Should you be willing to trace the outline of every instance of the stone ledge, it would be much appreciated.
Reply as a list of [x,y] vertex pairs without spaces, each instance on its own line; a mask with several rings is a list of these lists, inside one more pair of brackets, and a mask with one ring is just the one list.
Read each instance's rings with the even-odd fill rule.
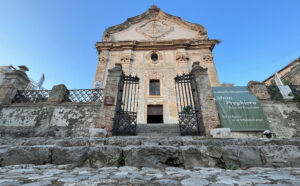
[[5,166],[17,164],[34,164],[39,165],[48,163],[55,164],[72,164],[77,167],[85,166],[98,168],[112,166],[125,166],[164,168],[170,166],[192,169],[196,167],[219,167],[223,168],[230,167],[236,167],[244,169],[254,167],[300,167],[300,138],[290,139],[276,139],[272,140],[262,139],[213,139],[193,137],[159,138],[135,137],[114,137],[110,138],[71,138],[65,139],[43,138],[0,139],[0,166]]

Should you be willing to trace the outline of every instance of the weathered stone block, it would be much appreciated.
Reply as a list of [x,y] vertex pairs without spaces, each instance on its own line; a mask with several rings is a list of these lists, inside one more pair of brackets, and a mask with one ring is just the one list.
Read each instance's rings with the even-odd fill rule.
[[120,158],[122,153],[122,149],[120,147],[114,146],[99,146],[101,147],[96,147],[90,148],[90,150],[88,154],[88,158],[91,166],[94,168],[99,168],[109,166],[119,166],[119,161],[121,161]]
[[0,104],[10,104],[15,96],[17,92],[17,89],[11,86],[12,87],[8,87],[0,86]]
[[300,167],[300,150],[299,146],[293,146],[287,145],[283,146],[281,145],[279,146],[267,146],[260,149],[260,153],[265,167]]
[[87,147],[54,147],[51,149],[52,153],[52,163],[55,164],[73,164],[77,166],[81,166],[87,160],[89,148]]
[[222,148],[222,152],[223,154],[222,156],[227,167],[237,166],[239,168],[260,167],[264,166],[263,165],[260,154],[260,149],[257,147],[252,147],[230,146],[226,146]]
[[51,102],[62,102],[65,98],[65,97],[68,93],[68,91],[65,85],[63,84],[58,85],[54,86],[49,94],[49,96],[48,101]]
[[201,145],[203,146],[181,146],[180,148],[184,162],[184,167],[188,169],[191,169],[195,167],[215,167],[218,161],[221,157],[222,156],[221,147],[211,146],[207,146]]
[[257,99],[263,100],[268,99],[270,99],[270,96],[267,89],[265,84],[258,82],[254,81],[250,81],[249,83],[248,81],[248,86],[253,94],[257,97]]
[[90,135],[90,137],[106,137],[107,135],[107,131],[105,129],[97,128],[91,128],[89,129]]
[[230,128],[214,128],[216,129],[212,129],[210,132],[211,135],[215,138],[227,138],[231,137],[231,132]]
[[51,163],[51,154],[50,149],[44,146],[37,147],[31,146],[17,146],[15,147],[8,147],[0,148],[0,166],[16,165],[21,164],[32,164],[39,165],[49,163]]
[[125,165],[127,166],[148,167],[156,167],[158,168],[170,166],[181,166],[183,162],[182,158],[179,154],[179,149],[171,146],[128,146],[123,149],[125,160]]
[[37,122],[40,112],[40,108],[36,107],[27,108],[17,107],[18,108],[10,107],[5,107],[7,108],[3,108],[0,113],[0,126],[14,126],[18,127],[18,126],[22,127],[27,126],[34,126]]

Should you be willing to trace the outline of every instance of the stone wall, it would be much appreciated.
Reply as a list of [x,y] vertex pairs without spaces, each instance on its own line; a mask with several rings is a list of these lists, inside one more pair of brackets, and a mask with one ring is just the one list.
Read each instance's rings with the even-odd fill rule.
[[[260,103],[269,124],[271,132],[275,134],[277,138],[283,138],[300,137],[300,102],[292,101],[293,100],[287,101],[282,101],[284,100],[279,101],[271,100],[260,100]],[[238,138],[247,138],[252,137],[256,138],[263,137],[263,132],[261,131],[259,132],[231,132],[231,137]]]
[[273,100],[263,101],[261,100],[260,102],[264,112],[266,116],[270,126],[271,131],[275,133],[277,137],[287,138],[288,137],[300,137],[300,102],[292,101],[277,101]]
[[35,104],[25,105],[14,104],[7,106],[4,105],[0,106],[0,135],[2,136],[30,137],[39,136],[69,137],[75,137],[90,136],[90,129],[94,127],[96,118],[98,113],[101,112],[101,105],[97,104],[55,104]]

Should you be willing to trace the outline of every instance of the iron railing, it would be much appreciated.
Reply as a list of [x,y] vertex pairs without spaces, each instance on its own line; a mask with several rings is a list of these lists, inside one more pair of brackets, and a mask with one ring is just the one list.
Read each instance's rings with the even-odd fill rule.
[[[83,103],[87,103],[102,102],[103,100],[103,89],[75,89],[73,90],[68,90],[63,101],[64,102]],[[51,90],[18,90],[16,95],[13,100],[12,103],[38,103],[45,102],[48,100]]]
[[174,78],[175,82],[175,88],[177,100],[178,115],[179,119],[179,123],[181,135],[204,135],[205,133],[203,121],[201,111],[198,93],[196,83],[193,75],[191,73],[189,74],[184,74],[180,76],[178,75]]
[[103,101],[103,89],[76,89],[72,90],[68,90],[69,92],[66,96],[64,102],[68,102],[83,103],[101,102]]
[[34,103],[43,102],[47,101],[49,96],[50,90],[18,90],[16,95],[12,101],[12,103]]
[[113,135],[136,135],[137,117],[138,104],[139,86],[139,78],[136,76],[130,76],[132,75],[126,76],[126,75],[122,73],[120,79],[119,83],[117,100],[116,109],[114,120],[113,131]]

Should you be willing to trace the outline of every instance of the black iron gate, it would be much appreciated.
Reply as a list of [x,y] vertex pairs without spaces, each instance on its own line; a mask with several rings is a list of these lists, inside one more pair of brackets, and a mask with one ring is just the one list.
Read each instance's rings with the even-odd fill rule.
[[205,135],[204,127],[201,110],[200,105],[199,97],[195,80],[193,74],[189,73],[191,74],[184,74],[180,76],[178,75],[174,78],[175,82],[175,87],[177,102],[178,113],[180,129],[181,135]]
[[118,92],[118,93],[115,116],[114,118],[113,135],[136,135],[137,116],[138,102],[139,78],[136,76],[130,76],[132,75],[126,76],[126,75],[122,73],[119,83]]

